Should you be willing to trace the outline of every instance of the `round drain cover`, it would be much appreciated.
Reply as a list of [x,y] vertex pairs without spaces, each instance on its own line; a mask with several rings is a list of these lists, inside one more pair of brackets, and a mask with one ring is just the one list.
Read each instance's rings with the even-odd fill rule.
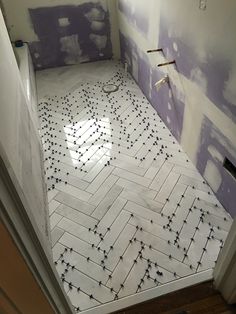
[[102,88],[105,93],[109,93],[116,92],[119,88],[120,87],[114,84],[107,84],[102,87]]

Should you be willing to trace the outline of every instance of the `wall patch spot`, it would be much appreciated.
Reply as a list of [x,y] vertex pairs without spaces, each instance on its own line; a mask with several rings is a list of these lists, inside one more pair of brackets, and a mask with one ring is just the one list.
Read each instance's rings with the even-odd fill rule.
[[217,192],[221,184],[222,180],[222,178],[220,172],[215,164],[212,160],[208,160],[205,168],[204,175],[204,176],[214,192]]
[[178,51],[178,47],[176,43],[177,42],[173,42],[173,47],[174,51],[178,52],[176,51]]
[[62,18],[59,18],[58,20],[59,26],[64,27],[68,26],[69,25],[70,25],[69,19],[66,17]]

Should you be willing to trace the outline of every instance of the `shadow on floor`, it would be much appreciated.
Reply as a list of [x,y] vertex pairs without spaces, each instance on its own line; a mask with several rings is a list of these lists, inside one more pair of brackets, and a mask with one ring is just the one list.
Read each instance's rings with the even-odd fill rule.
[[236,305],[228,305],[224,300],[220,294],[213,287],[213,282],[207,282],[202,284],[201,284],[168,294],[155,299],[129,308],[115,313],[118,314],[151,314],[155,313],[176,314],[219,314],[231,314],[236,313]]

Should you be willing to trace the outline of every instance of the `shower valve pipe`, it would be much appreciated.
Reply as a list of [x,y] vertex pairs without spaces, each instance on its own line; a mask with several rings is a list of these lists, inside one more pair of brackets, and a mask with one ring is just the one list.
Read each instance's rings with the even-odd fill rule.
[[160,52],[164,51],[163,50],[162,48],[156,48],[158,49],[153,49],[147,50],[147,53]]
[[171,61],[163,63],[158,64],[157,66],[160,67],[168,65],[175,64],[176,63],[174,59],[173,61]]

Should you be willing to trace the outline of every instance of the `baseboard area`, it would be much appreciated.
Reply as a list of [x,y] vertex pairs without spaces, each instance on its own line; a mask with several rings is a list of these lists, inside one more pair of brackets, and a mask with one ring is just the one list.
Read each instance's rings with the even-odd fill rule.
[[113,313],[118,311],[144,302],[170,293],[188,287],[204,282],[206,282],[213,279],[212,270],[209,270],[189,276],[180,279],[148,290],[122,299],[120,300],[114,301],[111,303],[100,306],[83,312],[85,314],[104,314]]

